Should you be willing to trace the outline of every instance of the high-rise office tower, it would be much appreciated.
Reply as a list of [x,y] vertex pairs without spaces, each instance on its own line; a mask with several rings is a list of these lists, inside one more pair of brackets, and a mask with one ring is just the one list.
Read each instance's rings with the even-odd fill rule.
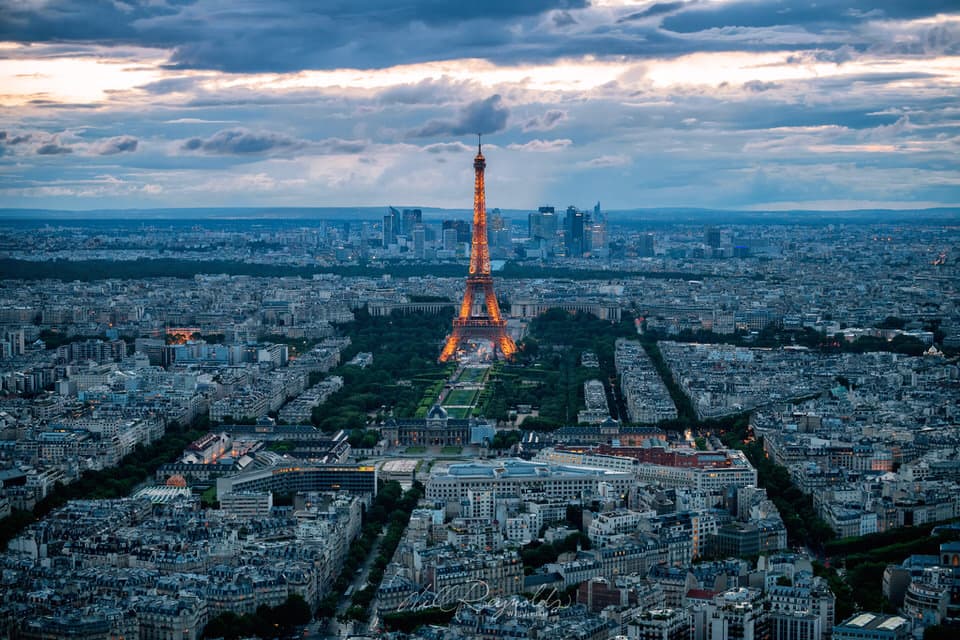
[[578,210],[573,206],[569,206],[566,212],[564,242],[568,256],[581,256],[584,251],[584,212]]
[[551,242],[555,241],[558,227],[557,217],[553,207],[541,207],[541,228],[544,238]]
[[401,216],[399,211],[392,206],[388,208],[388,213],[384,216],[383,223],[383,246],[385,247],[391,244],[396,244],[397,240],[397,236],[401,233]]
[[412,236],[413,231],[417,225],[422,223],[422,209],[404,209],[402,215],[402,229],[401,233],[408,236]]
[[456,251],[458,244],[457,230],[454,228],[445,228],[443,231],[443,249],[446,251]]
[[497,232],[503,230],[505,227],[505,221],[499,208],[494,208],[491,213],[490,224],[490,230],[493,232]]
[[471,241],[471,227],[469,222],[462,220],[444,220],[442,223],[442,228],[444,231],[448,229],[455,229],[457,233],[457,242],[465,243]]
[[654,236],[652,233],[647,233],[640,236],[638,251],[640,256],[645,257],[652,257],[655,255]]
[[531,212],[528,216],[528,237],[533,240],[545,239],[553,241],[556,231],[556,220],[554,207],[550,206],[540,206],[537,212]]
[[412,228],[413,249],[415,258],[422,260],[425,256],[425,239],[426,231],[424,225],[418,224]]
[[715,227],[707,227],[705,230],[705,243],[712,248],[719,248],[721,245],[721,230]]
[[594,222],[590,228],[589,250],[593,253],[605,248],[607,244],[606,232],[606,228],[605,224]]

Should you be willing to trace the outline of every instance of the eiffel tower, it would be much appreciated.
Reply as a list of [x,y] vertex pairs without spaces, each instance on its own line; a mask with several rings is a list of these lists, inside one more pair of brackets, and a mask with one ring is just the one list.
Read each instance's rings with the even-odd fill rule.
[[509,359],[516,353],[517,347],[507,331],[494,290],[491,271],[486,219],[484,173],[486,165],[478,135],[478,152],[474,160],[475,178],[473,223],[470,264],[465,293],[458,315],[453,321],[453,329],[447,340],[438,359],[445,363],[470,341],[482,340],[491,342],[495,352]]

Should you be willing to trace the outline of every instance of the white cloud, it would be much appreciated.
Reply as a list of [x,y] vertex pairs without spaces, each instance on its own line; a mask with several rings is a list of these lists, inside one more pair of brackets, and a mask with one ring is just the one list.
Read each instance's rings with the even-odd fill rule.
[[568,139],[559,139],[549,140],[536,139],[520,144],[514,143],[507,145],[506,149],[531,152],[556,152],[564,150],[572,144],[572,140]]
[[614,154],[612,155],[603,155],[592,158],[588,160],[577,163],[578,168],[591,169],[621,167],[631,164],[631,158],[623,154]]

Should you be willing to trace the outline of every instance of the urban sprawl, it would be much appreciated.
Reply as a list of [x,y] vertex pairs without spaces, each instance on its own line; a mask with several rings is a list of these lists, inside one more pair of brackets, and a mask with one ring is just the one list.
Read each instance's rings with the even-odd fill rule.
[[546,638],[676,640],[900,640],[960,635],[960,228],[955,221],[894,224],[875,220],[819,222],[679,223],[617,220],[597,206],[590,209],[542,207],[523,216],[491,209],[486,227],[497,296],[518,355],[504,360],[485,348],[437,362],[464,294],[472,225],[415,209],[391,208],[370,221],[248,220],[7,221],[0,223],[0,523],[0,635],[34,640],[133,638],[163,640],[232,637]]

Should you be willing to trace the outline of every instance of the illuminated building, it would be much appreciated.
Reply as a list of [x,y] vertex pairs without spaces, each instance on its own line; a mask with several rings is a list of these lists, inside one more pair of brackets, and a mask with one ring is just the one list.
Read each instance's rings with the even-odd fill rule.
[[366,493],[376,496],[377,478],[376,468],[370,465],[314,464],[304,462],[299,464],[278,466],[241,473],[233,476],[217,478],[217,492],[218,498],[228,493],[249,492],[291,493],[316,491],[347,491],[353,493]]
[[571,466],[563,466],[509,459],[492,462],[482,461],[452,464],[442,471],[434,471],[426,488],[426,498],[433,500],[440,500],[459,505],[460,501],[468,497],[468,491],[492,491],[498,496],[519,496],[525,493],[537,494],[545,497],[570,500],[606,494],[625,495],[633,488],[635,481],[632,473],[605,469]]
[[486,218],[484,173],[486,162],[478,143],[478,153],[474,159],[475,181],[473,228],[470,263],[464,298],[457,316],[453,322],[453,331],[448,337],[439,358],[441,362],[448,361],[471,340],[484,340],[492,343],[494,350],[506,358],[512,357],[517,351],[516,344],[506,331],[506,322],[502,317],[493,286],[491,271]]

